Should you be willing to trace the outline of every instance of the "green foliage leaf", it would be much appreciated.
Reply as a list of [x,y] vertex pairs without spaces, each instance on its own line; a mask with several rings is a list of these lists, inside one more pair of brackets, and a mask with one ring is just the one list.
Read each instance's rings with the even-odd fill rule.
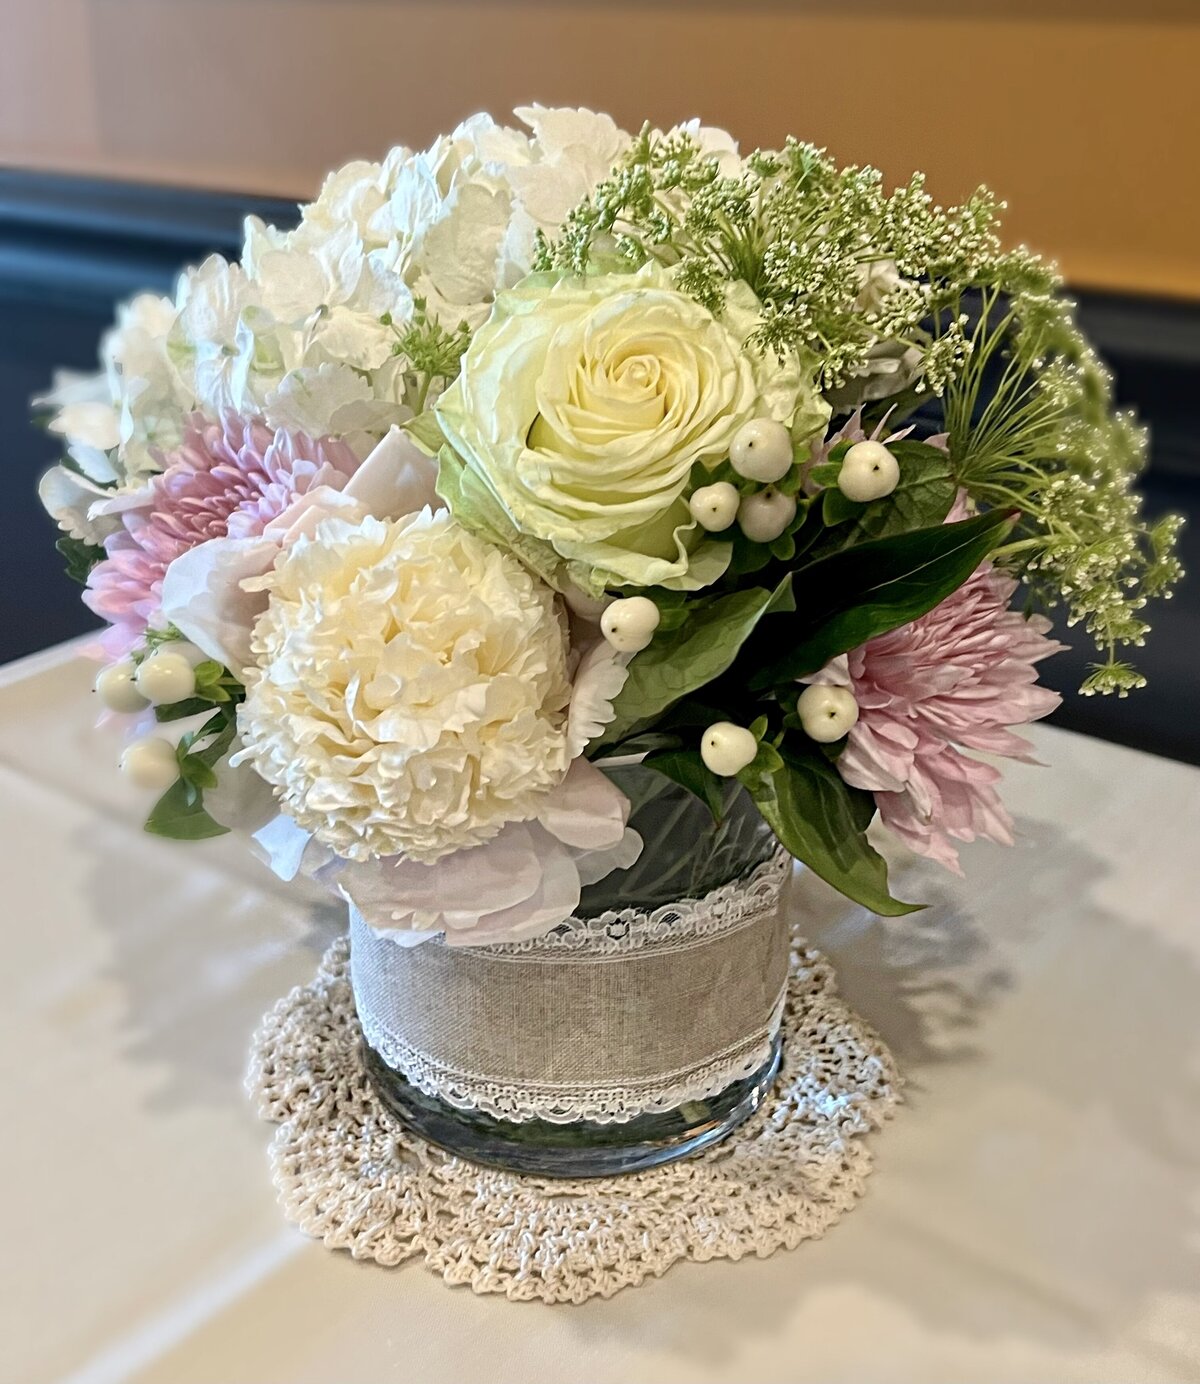
[[865,510],[868,506],[848,499],[835,484],[823,491],[821,498],[821,514],[823,523],[828,527],[834,527],[843,524]]
[[164,793],[152,810],[145,824],[145,830],[149,833],[177,840],[199,840],[213,838],[227,833],[228,829],[215,821],[203,808],[201,795],[182,778]]
[[808,479],[811,484],[823,488],[836,485],[838,475],[840,471],[840,463],[828,460],[811,468],[808,474]]
[[193,672],[197,688],[206,690],[220,688],[226,675],[226,671],[222,665],[213,659],[205,659],[194,667]]
[[[591,746],[588,751],[588,758],[594,757],[600,765],[604,764],[606,758],[622,757],[626,755],[650,754],[659,751],[680,749],[683,742],[679,735],[662,731],[651,731],[626,740],[619,746],[604,746],[593,756]],[[711,724],[711,717],[704,724]]]
[[794,589],[798,594],[798,613],[788,629],[788,652],[780,659],[769,662],[748,683],[755,691],[791,681],[821,669],[834,656],[922,616],[962,584],[1011,528],[1011,515],[991,513],[958,523],[921,529],[863,543],[815,561],[795,574]]
[[63,557],[66,564],[65,570],[68,578],[85,586],[91,569],[106,557],[105,550],[101,547],[63,534],[56,542],[56,549]]
[[949,456],[940,449],[918,442],[904,440],[887,444],[900,465],[900,481],[891,495],[863,504],[848,500],[835,485],[825,491],[822,498],[822,516],[826,526],[837,527],[837,532],[823,538],[815,551],[823,553],[894,534],[932,526],[942,522],[952,507],[957,490]]
[[722,782],[704,763],[699,751],[692,749],[678,749],[649,756],[644,762],[646,767],[654,769],[693,794],[707,806],[715,822],[720,823],[724,812],[724,794]]
[[766,613],[794,611],[789,575],[774,590],[758,587],[695,603],[684,624],[656,636],[648,647],[633,658],[625,686],[614,702],[615,714],[599,743],[611,744],[656,719],[682,699],[722,675],[732,665],[739,649]]
[[210,817],[203,807],[203,790],[217,786],[218,779],[213,767],[229,749],[236,731],[236,713],[232,706],[227,705],[217,709],[205,724],[181,737],[176,752],[181,776],[160,798],[145,823],[145,830],[149,833],[180,840],[200,840],[225,834],[227,829]]
[[765,774],[757,760],[740,775],[763,816],[788,851],[841,893],[877,913],[897,917],[922,907],[895,900],[888,887],[887,864],[870,844],[865,834],[876,808],[871,794],[848,786],[830,763],[821,756],[801,756],[787,752],[774,755],[779,768]]
[[192,697],[176,703],[160,705],[155,707],[155,715],[158,722],[162,723],[183,719],[207,712],[212,710],[212,703],[206,699],[197,697]]
[[180,763],[181,778],[199,791],[216,787],[218,782],[216,773],[197,755],[184,756]]
[[[187,760],[193,760],[210,769],[228,750],[236,731],[236,717],[232,708],[224,707],[217,710],[204,725],[182,737],[179,744],[179,752],[181,767]],[[201,749],[194,748],[197,744],[202,745]]]

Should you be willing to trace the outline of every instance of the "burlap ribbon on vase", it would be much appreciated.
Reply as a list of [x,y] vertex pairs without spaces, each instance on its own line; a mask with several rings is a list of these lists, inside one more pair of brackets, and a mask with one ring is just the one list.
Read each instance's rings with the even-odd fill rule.
[[500,1120],[616,1123],[710,1097],[767,1063],[780,1025],[788,975],[789,937],[779,898],[788,872],[788,857],[778,857],[698,900],[685,900],[645,912],[630,909],[567,922],[544,938],[479,948],[452,948],[435,941],[408,948],[377,934],[351,909],[351,979],[364,1038],[383,1060],[421,1090],[459,1109],[480,1111]]

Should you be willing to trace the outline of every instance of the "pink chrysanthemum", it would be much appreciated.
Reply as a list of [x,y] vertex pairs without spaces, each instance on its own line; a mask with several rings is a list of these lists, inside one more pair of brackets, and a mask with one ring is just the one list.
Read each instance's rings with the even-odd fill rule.
[[84,599],[90,608],[112,625],[101,640],[106,653],[119,658],[136,645],[160,611],[162,580],[170,563],[183,552],[210,539],[221,537],[255,537],[299,496],[322,485],[340,491],[360,463],[351,448],[332,438],[315,440],[298,431],[273,430],[260,421],[227,413],[218,424],[194,414],[180,447],[163,458],[164,468],[140,493],[112,506],[120,511],[121,527],[105,541],[106,558],[92,569]]
[[927,614],[836,659],[807,681],[849,687],[859,705],[859,716],[836,763],[846,783],[873,792],[883,821],[913,849],[962,874],[953,842],[985,837],[1003,844],[1012,844],[1012,821],[993,787],[1000,770],[960,751],[965,749],[1030,761],[1032,747],[1008,728],[1044,717],[1060,703],[1058,693],[1036,685],[1036,663],[1065,647],[1046,637],[1051,623],[1040,615],[1028,619],[1009,607],[1017,582],[985,562],[965,584]]

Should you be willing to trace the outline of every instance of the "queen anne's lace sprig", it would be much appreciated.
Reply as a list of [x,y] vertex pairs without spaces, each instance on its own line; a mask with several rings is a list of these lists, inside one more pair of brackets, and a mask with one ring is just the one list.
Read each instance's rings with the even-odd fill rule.
[[312,984],[295,990],[267,1016],[254,1044],[247,1086],[263,1117],[279,1125],[271,1147],[272,1173],[288,1218],[328,1246],[391,1267],[418,1256],[447,1282],[514,1299],[580,1303],[660,1275],[680,1259],[763,1257],[824,1234],[861,1196],[873,1160],[861,1137],[889,1117],[899,1099],[900,1078],[885,1046],[837,996],[832,971],[822,956],[797,941],[784,1021],[784,1049],[780,1075],[764,1106],[741,1128],[714,1149],[671,1165],[616,1178],[569,1181],[518,1175],[470,1164],[407,1133],[383,1110],[363,1067],[347,964],[347,943],[333,946]]

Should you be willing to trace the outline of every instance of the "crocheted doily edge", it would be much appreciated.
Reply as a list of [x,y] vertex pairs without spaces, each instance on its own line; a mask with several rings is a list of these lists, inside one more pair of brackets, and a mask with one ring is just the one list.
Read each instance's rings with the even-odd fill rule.
[[375,1097],[361,1060],[345,938],[330,946],[312,982],[296,987],[270,1010],[253,1039],[246,1087],[262,1118],[277,1125],[269,1150],[272,1179],[287,1220],[328,1247],[390,1268],[417,1257],[448,1283],[521,1301],[580,1303],[659,1277],[680,1260],[763,1258],[824,1235],[863,1195],[875,1158],[864,1137],[891,1119],[902,1099],[903,1080],[883,1040],[837,995],[833,971],[826,958],[794,937],[780,1076],[758,1112],[717,1146],[674,1163],[614,1178],[566,1180],[509,1173],[453,1156],[403,1129]]

